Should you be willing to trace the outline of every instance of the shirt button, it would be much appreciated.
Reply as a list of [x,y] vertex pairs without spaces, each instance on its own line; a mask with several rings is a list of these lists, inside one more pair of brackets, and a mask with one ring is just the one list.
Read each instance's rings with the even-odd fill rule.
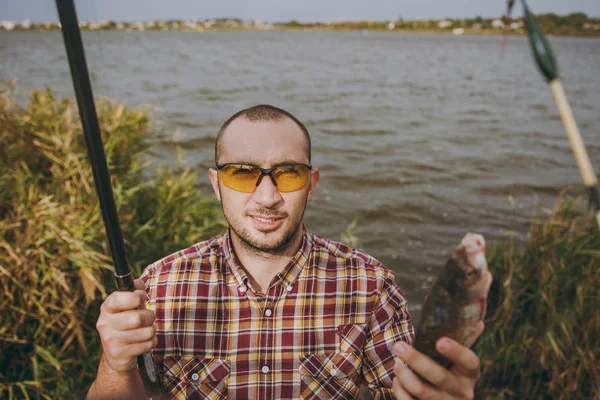
[[336,369],[332,369],[330,372],[330,373],[332,376],[336,376],[338,371]]
[[270,369],[269,368],[268,366],[263,366],[261,370],[262,372],[266,374],[267,373],[268,373]]
[[268,317],[272,315],[272,311],[269,309],[268,308],[265,312],[265,315]]
[[287,286],[287,291],[289,292],[293,290],[293,287],[291,286]]
[[242,285],[238,287],[238,290],[242,293],[246,292],[247,288],[243,285]]
[[193,373],[191,377],[193,379],[191,380],[197,381],[199,379],[199,375],[197,373]]

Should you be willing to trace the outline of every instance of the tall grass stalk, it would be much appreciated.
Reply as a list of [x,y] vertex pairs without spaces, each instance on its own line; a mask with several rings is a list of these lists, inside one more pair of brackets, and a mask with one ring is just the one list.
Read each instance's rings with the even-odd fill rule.
[[[0,398],[41,398],[50,399],[78,397],[94,377],[101,348],[95,326],[100,302],[113,288],[114,278],[98,202],[76,107],[70,100],[57,99],[51,90],[32,91],[27,105],[21,106],[15,101],[10,86],[0,90]],[[98,113],[117,206],[130,258],[138,276],[144,266],[170,253],[223,231],[226,226],[218,203],[210,196],[202,197],[196,185],[197,175],[189,170],[150,171],[143,157],[151,129],[147,113],[141,109],[134,110],[102,100],[98,105]]]

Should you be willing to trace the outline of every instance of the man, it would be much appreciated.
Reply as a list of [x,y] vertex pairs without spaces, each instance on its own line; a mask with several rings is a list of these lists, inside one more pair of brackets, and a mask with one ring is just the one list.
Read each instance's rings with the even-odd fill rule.
[[[319,170],[310,166],[311,150],[310,137],[304,125],[286,111],[267,105],[259,105],[239,112],[230,118],[219,131],[215,152],[216,167],[209,170],[209,177],[230,228],[226,233],[169,256],[149,266],[136,284],[136,292],[113,292],[103,304],[97,326],[103,345],[103,354],[96,379],[87,398],[145,398],[136,364],[136,356],[152,349],[157,368],[170,398],[249,399],[355,399],[361,384],[367,386],[376,399],[449,398],[472,398],[474,385],[479,376],[479,361],[472,351],[449,339],[439,340],[437,349],[456,364],[450,372],[410,347],[414,334],[406,303],[389,270],[367,254],[309,233],[302,222],[306,204],[312,199],[319,180]],[[147,310],[136,309],[145,302]]]

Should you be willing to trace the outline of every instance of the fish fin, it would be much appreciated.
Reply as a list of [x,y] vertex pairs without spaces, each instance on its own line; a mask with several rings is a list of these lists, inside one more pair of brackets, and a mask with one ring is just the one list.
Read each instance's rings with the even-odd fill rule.
[[479,307],[479,317],[470,324],[474,326],[476,325],[484,319],[486,313],[487,307],[487,303],[486,299],[481,297],[482,298],[478,298],[472,303],[477,303]]
[[486,298],[480,298],[481,304],[482,302],[481,308],[481,312],[479,320],[482,321],[485,317],[487,309],[487,302]]

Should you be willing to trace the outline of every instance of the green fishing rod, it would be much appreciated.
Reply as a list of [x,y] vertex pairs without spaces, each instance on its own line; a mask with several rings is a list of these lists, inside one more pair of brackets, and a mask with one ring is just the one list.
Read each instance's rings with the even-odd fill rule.
[[[60,23],[69,64],[90,162],[92,167],[93,175],[111,253],[115,268],[115,274],[119,290],[130,291],[135,290],[133,273],[128,262],[124,241],[120,227],[111,184],[110,177],[101,136],[82,40],[73,0],[56,0]],[[138,365],[147,395],[151,397],[159,395],[161,391],[161,384],[150,353],[138,356]]]
[[[531,12],[526,4],[525,0],[521,0],[524,10],[524,21],[532,51],[538,67],[550,87],[564,126],[581,175],[584,183],[588,189],[590,196],[590,202],[594,208],[596,213],[596,221],[600,228],[600,199],[597,188],[597,179],[592,167],[588,154],[584,145],[575,119],[558,74],[558,66],[550,44],[539,26],[535,17]],[[509,0],[509,12],[514,2],[514,0]]]

